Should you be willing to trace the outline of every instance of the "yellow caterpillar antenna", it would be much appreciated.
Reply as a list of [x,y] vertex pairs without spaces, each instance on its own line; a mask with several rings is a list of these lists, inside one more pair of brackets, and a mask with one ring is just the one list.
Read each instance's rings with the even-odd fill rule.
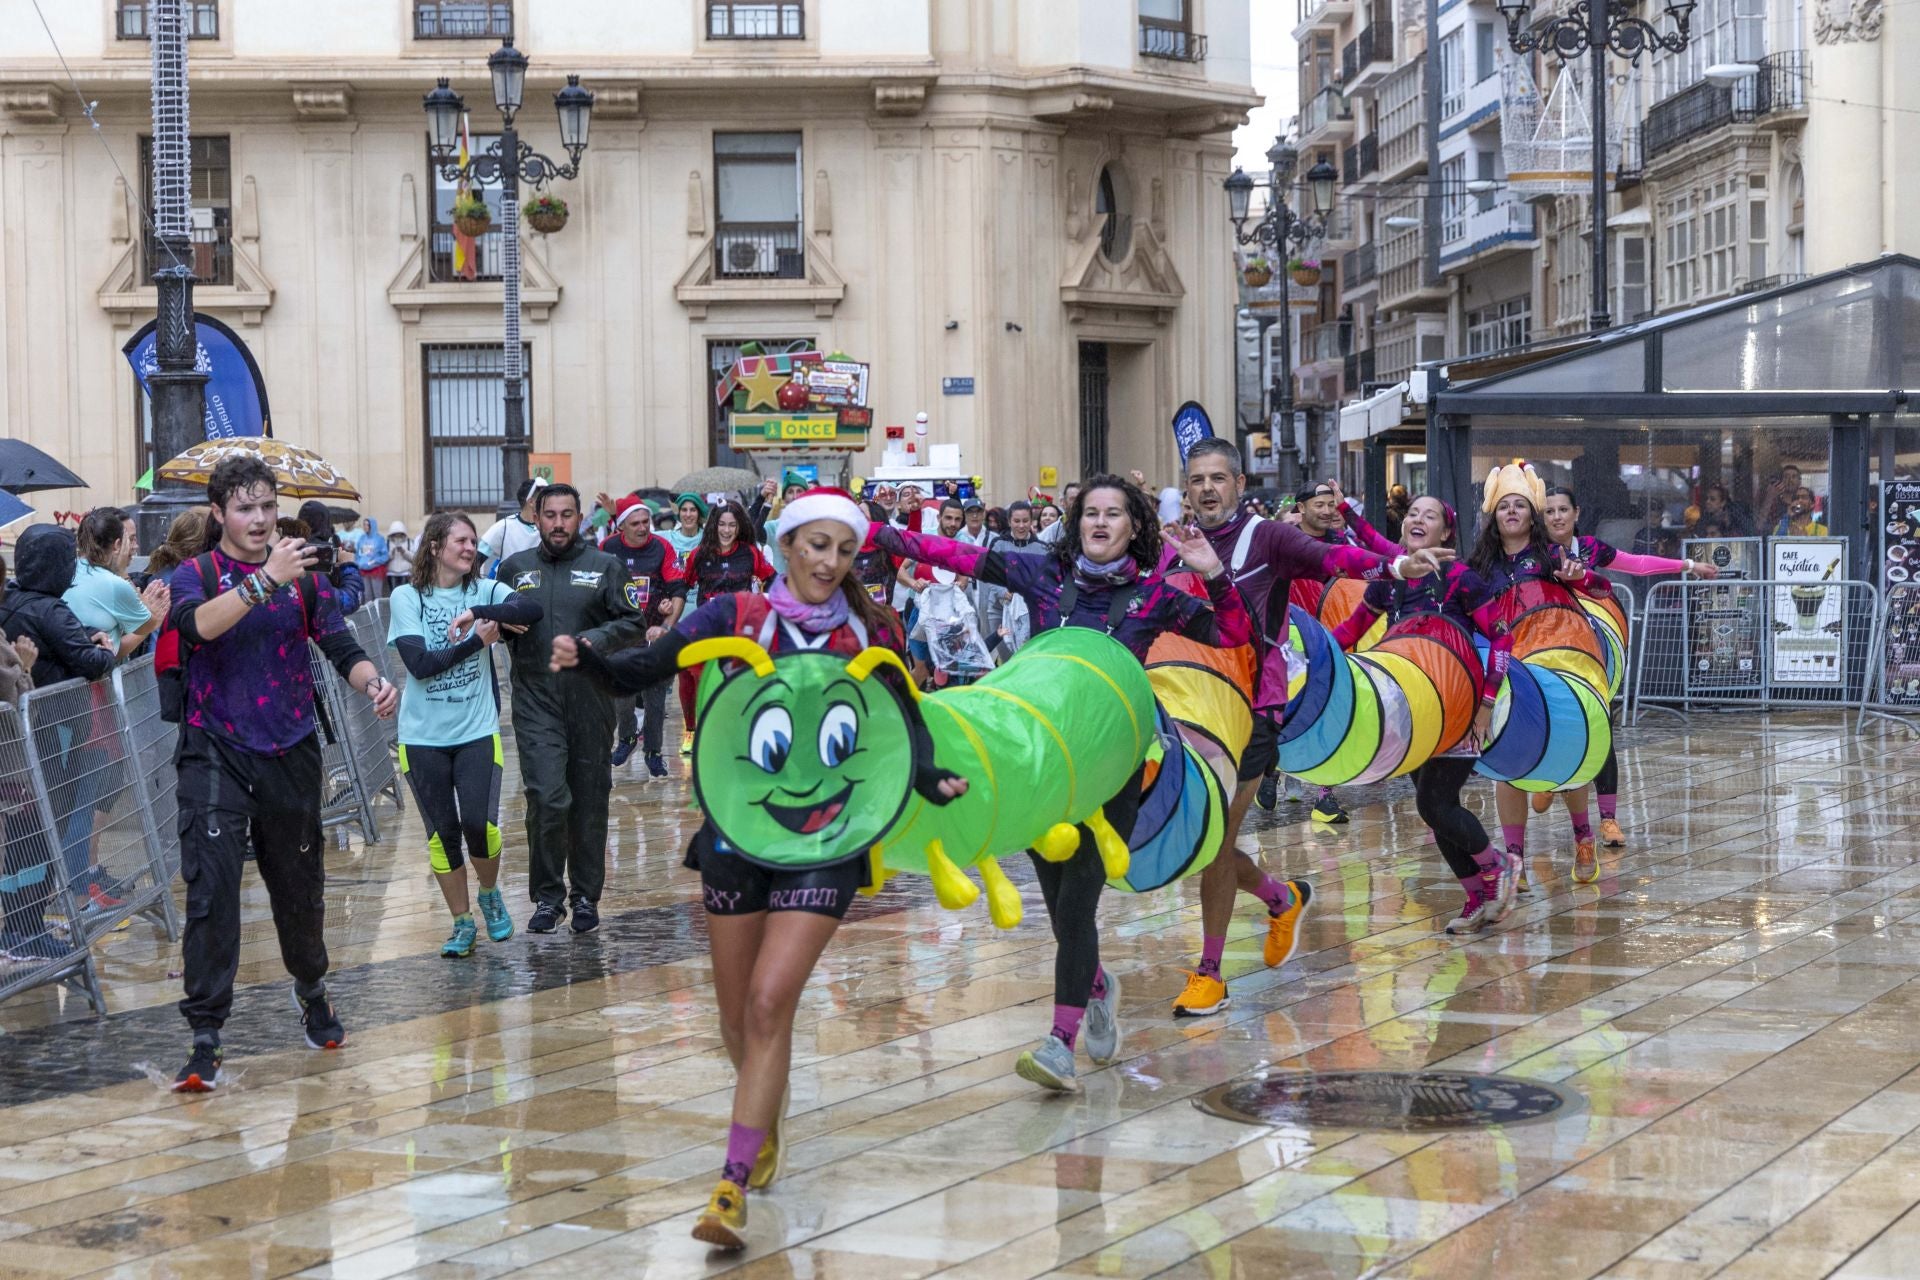
[[977,864],[987,892],[990,916],[997,929],[1011,929],[1018,925],[1023,917],[1023,906],[1018,890],[992,858],[984,858]]
[[934,840],[927,845],[926,854],[929,872],[938,901],[944,909],[959,910],[969,905],[979,897],[980,889],[945,853],[940,841]]
[[1057,823],[1046,831],[1034,846],[1036,852],[1044,859],[1050,862],[1063,862],[1072,857],[1078,846],[1079,838],[1077,829],[1070,823]]
[[912,698],[918,701],[922,696],[909,671],[898,654],[891,650],[876,646],[869,646],[850,660],[847,666],[847,673],[856,680],[864,681],[881,665],[892,665],[905,679],[905,684]]
[[1127,843],[1105,818],[1103,810],[1098,810],[1085,821],[1094,836],[1097,849],[1103,862],[1107,879],[1123,879],[1130,866],[1130,854]]
[[747,663],[758,677],[763,678],[772,674],[775,670],[773,659],[762,646],[749,639],[739,636],[723,636],[696,641],[683,648],[678,657],[678,664],[682,669],[721,659],[734,659]]

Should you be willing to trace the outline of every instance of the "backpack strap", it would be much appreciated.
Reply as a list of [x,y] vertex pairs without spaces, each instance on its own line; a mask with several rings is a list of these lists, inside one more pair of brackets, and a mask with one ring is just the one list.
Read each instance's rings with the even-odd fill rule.
[[[1137,581],[1114,591],[1107,613],[1106,633],[1112,636],[1125,618],[1140,589],[1140,585]],[[1058,626],[1065,627],[1079,598],[1079,582],[1070,575],[1063,586],[1058,602],[1059,616]]]

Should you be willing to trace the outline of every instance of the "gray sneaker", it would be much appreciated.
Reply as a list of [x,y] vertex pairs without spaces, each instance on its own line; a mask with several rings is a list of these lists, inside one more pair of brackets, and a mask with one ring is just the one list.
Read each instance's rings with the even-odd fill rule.
[[1022,1053],[1016,1063],[1016,1075],[1053,1092],[1074,1093],[1079,1091],[1073,1051],[1059,1039],[1049,1033],[1034,1049]]
[[1120,988],[1117,978],[1111,971],[1105,971],[1106,993],[1103,998],[1092,1000],[1088,1004],[1082,1029],[1087,1053],[1094,1063],[1104,1065],[1111,1063],[1118,1057],[1121,1043],[1121,1033],[1117,1018],[1117,1010]]

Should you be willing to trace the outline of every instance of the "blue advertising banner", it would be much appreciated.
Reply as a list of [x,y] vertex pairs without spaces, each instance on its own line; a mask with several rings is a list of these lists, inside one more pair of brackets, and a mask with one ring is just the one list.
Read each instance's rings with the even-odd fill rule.
[[[260,370],[245,342],[222,322],[208,315],[195,313],[198,346],[196,369],[209,377],[205,387],[206,439],[271,436],[267,393]],[[148,379],[158,368],[155,353],[155,322],[150,321],[122,347],[143,389],[150,394]]]
[[1209,417],[1204,409],[1198,402],[1188,401],[1177,409],[1170,423],[1183,467],[1191,450],[1199,441],[1213,437],[1214,433]]

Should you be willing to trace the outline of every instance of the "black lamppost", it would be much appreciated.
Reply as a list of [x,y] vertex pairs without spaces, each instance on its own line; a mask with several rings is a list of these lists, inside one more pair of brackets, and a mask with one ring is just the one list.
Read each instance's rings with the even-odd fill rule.
[[1614,9],[1609,0],[1577,0],[1567,12],[1551,19],[1537,31],[1523,29],[1530,0],[1497,0],[1497,7],[1507,22],[1511,48],[1521,55],[1537,51],[1552,54],[1563,67],[1584,52],[1590,53],[1592,153],[1592,239],[1590,328],[1596,332],[1609,327],[1606,233],[1607,211],[1606,158],[1607,78],[1605,62],[1609,50],[1634,63],[1654,48],[1676,53],[1688,47],[1690,16],[1698,0],[1666,0],[1666,10],[1678,29],[1665,35],[1645,21]]
[[[1301,247],[1325,234],[1325,217],[1331,208],[1338,171],[1323,158],[1306,173],[1306,183],[1313,208],[1311,216],[1295,216],[1287,202],[1298,159],[1298,150],[1281,138],[1266,153],[1270,163],[1265,213],[1250,231],[1246,226],[1255,181],[1238,168],[1225,182],[1230,216],[1239,245],[1259,244],[1283,261],[1291,247]],[[1292,359],[1289,287],[1283,281],[1282,292],[1285,301],[1278,321],[1281,333],[1279,366],[1273,379],[1270,402],[1273,423],[1284,424],[1285,438],[1292,439],[1293,414]],[[1295,449],[1304,449],[1304,441],[1295,441]],[[1270,427],[1279,436],[1280,428]]]
[[495,105],[503,120],[498,154],[472,155],[463,167],[455,155],[465,106],[444,76],[422,102],[430,121],[432,157],[443,179],[481,187],[498,184],[502,189],[502,274],[504,297],[503,375],[504,399],[503,489],[499,512],[504,517],[518,510],[513,498],[528,475],[530,446],[525,419],[521,333],[521,281],[519,188],[523,182],[538,190],[554,179],[574,180],[587,142],[594,95],[581,87],[578,75],[569,75],[565,86],[555,96],[561,143],[570,159],[560,166],[521,142],[514,122],[522,103],[528,59],[507,41],[487,59]]

